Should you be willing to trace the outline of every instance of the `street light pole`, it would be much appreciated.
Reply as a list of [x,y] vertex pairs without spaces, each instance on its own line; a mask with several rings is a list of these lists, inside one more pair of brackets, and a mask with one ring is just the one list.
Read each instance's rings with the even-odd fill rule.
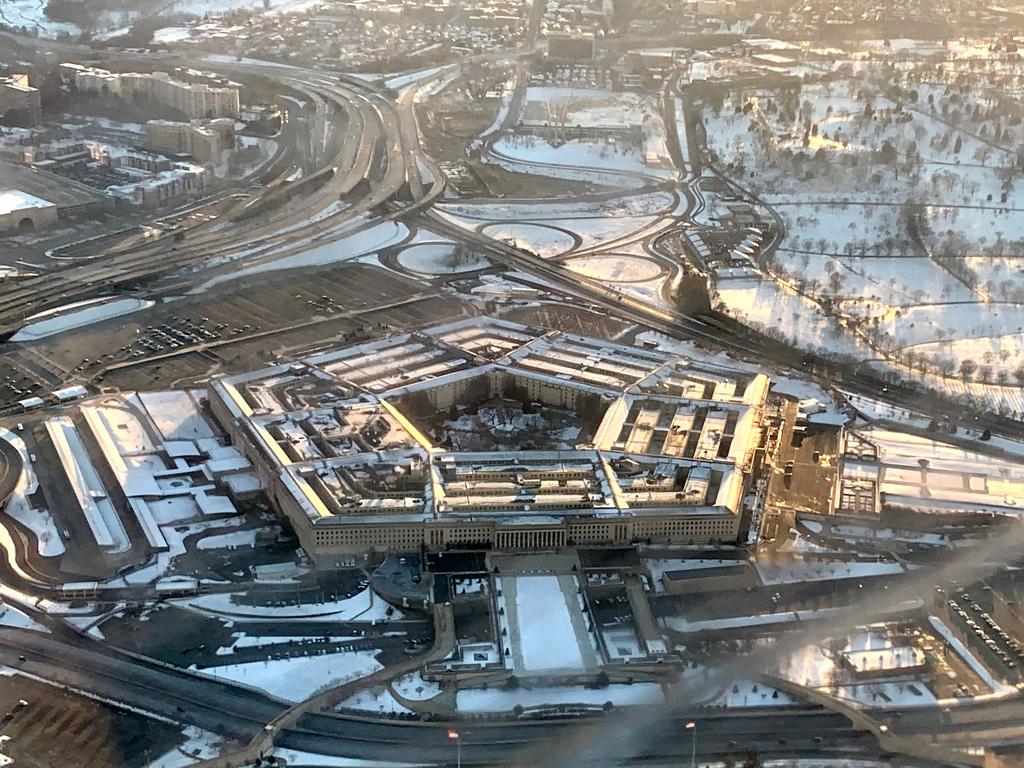
[[457,746],[457,768],[461,768],[461,736],[459,732],[454,730],[448,730],[448,738],[455,741]]
[[691,756],[690,768],[695,768],[696,737],[697,731],[695,721],[690,721],[685,724],[685,729],[692,731]]

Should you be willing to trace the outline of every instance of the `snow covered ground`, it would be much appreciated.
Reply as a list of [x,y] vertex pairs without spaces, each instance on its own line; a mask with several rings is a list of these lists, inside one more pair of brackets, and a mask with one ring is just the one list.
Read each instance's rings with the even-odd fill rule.
[[47,0],[0,0],[0,23],[21,28],[26,28],[30,33],[37,32],[41,37],[54,39],[61,34],[79,35],[81,31],[76,25],[52,20],[45,14]]
[[199,760],[212,759],[219,754],[222,742],[222,738],[211,732],[200,729],[193,726],[184,726],[182,732],[185,738],[184,742],[148,764],[147,768],[184,768]]
[[9,442],[21,455],[23,466],[22,473],[3,511],[33,532],[37,540],[37,550],[41,556],[50,557],[62,555],[65,550],[63,541],[49,510],[33,508],[28,498],[38,490],[38,481],[33,468],[29,453],[21,437],[14,432],[5,428],[0,428],[0,438]]
[[[88,302],[88,306],[54,316],[36,316],[40,319],[29,322],[10,338],[14,342],[25,342],[37,340],[70,330],[129,314],[154,305],[153,301],[134,298],[93,300]],[[44,315],[52,315],[51,311]]]
[[[743,182],[782,217],[787,237],[772,257],[771,273],[780,286],[720,282],[720,298],[731,313],[749,324],[776,330],[799,347],[866,358],[885,358],[901,367],[927,365],[928,377],[957,383],[968,364],[963,394],[1019,412],[1022,404],[995,387],[1016,381],[1018,369],[1024,372],[1024,347],[1018,332],[1024,325],[1024,289],[1020,260],[1024,250],[1024,196],[1003,178],[1020,130],[1015,125],[1004,130],[996,112],[982,96],[983,78],[969,78],[954,88],[920,81],[912,64],[897,75],[923,101],[898,104],[878,94],[878,66],[858,61],[859,77],[803,86],[797,101],[775,90],[750,90],[727,99],[720,109],[704,108],[709,145],[721,164],[743,165]],[[910,219],[919,213],[921,244],[911,236]],[[892,159],[908,160],[906,169],[895,168]],[[979,101],[972,117],[964,106]],[[987,381],[991,391],[969,385]],[[837,316],[825,318],[826,308]]]
[[256,533],[255,529],[247,529],[249,530],[239,531],[216,535],[202,538],[198,541],[197,548],[201,550],[222,549],[226,548],[231,549],[242,547],[255,547]]
[[442,692],[441,684],[431,681],[424,680],[419,672],[415,672],[393,681],[392,686],[398,694],[407,699],[417,701],[434,698]]
[[808,645],[794,651],[782,662],[781,676],[803,686],[814,688],[860,707],[873,708],[934,706],[938,699],[923,681],[904,675],[892,680],[884,678],[854,681],[850,673],[838,663],[829,650],[816,645]]
[[574,704],[601,706],[610,701],[617,706],[630,706],[661,703],[664,699],[661,687],[655,683],[635,683],[630,685],[624,684],[613,684],[599,688],[586,688],[582,686],[540,687],[529,688],[522,686],[514,690],[506,690],[502,688],[482,689],[464,689],[457,692],[456,706],[459,711],[468,713],[487,712],[509,712],[518,705],[527,708],[547,705]]
[[397,258],[398,263],[408,270],[422,274],[433,275],[453,274],[487,268],[491,265],[484,257],[474,253],[464,253],[454,245],[447,243],[427,243],[414,244],[403,249]]
[[331,756],[279,747],[274,747],[269,754],[285,763],[290,768],[427,768],[423,765],[359,759]]
[[241,262],[240,266],[232,272],[212,278],[189,293],[201,293],[218,284],[269,272],[323,266],[355,260],[401,242],[410,234],[404,224],[390,220],[381,220],[374,222],[366,215],[318,235],[316,239],[297,244],[298,252],[287,255],[276,256],[277,246],[255,246],[225,258],[224,263]]
[[516,612],[514,626],[517,631],[516,640],[516,653],[522,657],[523,668],[528,671],[583,668],[583,661],[569,609],[557,576],[527,576],[514,578]]
[[365,689],[339,702],[338,709],[347,709],[363,711],[375,714],[404,714],[412,711],[398,702],[385,686],[378,686],[369,689]]
[[394,608],[390,617],[386,614],[390,606],[368,589],[348,599],[318,603],[306,603],[282,607],[245,605],[243,597],[240,603],[233,602],[231,593],[216,593],[175,601],[179,605],[214,616],[279,620],[283,619],[320,621],[327,618],[342,621],[370,621],[397,620],[403,617],[401,612]]
[[205,668],[198,671],[202,674],[224,680],[241,683],[261,689],[274,696],[287,701],[296,702],[301,701],[324,689],[368,675],[383,667],[370,651],[353,651],[312,656],[284,658]]
[[567,268],[589,277],[616,282],[636,283],[649,281],[658,278],[663,272],[662,267],[655,261],[634,256],[610,254],[606,255],[588,256],[570,260],[566,264]]
[[47,628],[14,606],[4,604],[0,599],[0,626],[32,630],[44,633],[50,632]]
[[483,227],[482,233],[496,240],[509,241],[516,247],[523,248],[546,258],[562,255],[575,246],[575,239],[566,232],[543,224],[499,222]]
[[507,576],[496,581],[495,588],[503,633],[507,631],[507,641],[511,648],[511,664],[518,673],[537,673],[558,670],[578,670],[596,667],[597,659],[593,646],[596,642],[587,631],[580,608],[581,597],[577,594],[578,583],[573,577],[551,575]]

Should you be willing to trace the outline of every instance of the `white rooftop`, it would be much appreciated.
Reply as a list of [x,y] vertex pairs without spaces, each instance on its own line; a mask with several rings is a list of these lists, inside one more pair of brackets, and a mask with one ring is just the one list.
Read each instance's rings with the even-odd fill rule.
[[44,208],[53,206],[56,204],[19,190],[6,189],[8,190],[0,190],[0,215],[5,215],[17,211],[33,208]]

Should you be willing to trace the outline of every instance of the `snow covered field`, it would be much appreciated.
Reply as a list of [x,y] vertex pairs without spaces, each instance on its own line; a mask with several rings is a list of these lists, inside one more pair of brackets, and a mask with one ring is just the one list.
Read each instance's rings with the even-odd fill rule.
[[24,342],[33,341],[74,329],[129,314],[153,305],[154,301],[132,298],[90,300],[83,308],[53,316],[51,312],[45,313],[27,324],[11,337],[12,342]]
[[575,244],[574,238],[566,232],[543,224],[523,223],[496,223],[484,226],[482,233],[494,239],[511,242],[517,247],[527,249],[540,256],[547,258],[561,255],[574,248]]
[[224,680],[246,684],[263,690],[273,696],[292,702],[301,701],[324,689],[368,675],[382,668],[371,651],[353,651],[304,657],[294,657],[212,667],[199,670],[202,674]]
[[255,547],[256,531],[252,529],[242,531],[238,531],[201,538],[197,544],[197,548],[201,550],[222,549],[227,548],[232,549],[240,547]]
[[601,706],[610,701],[617,706],[631,706],[661,703],[664,699],[661,687],[655,683],[635,683],[630,685],[624,684],[614,684],[599,688],[586,688],[582,686],[540,687],[529,688],[524,686],[514,690],[498,689],[464,689],[457,692],[456,706],[459,711],[469,713],[492,712],[510,712],[518,705],[524,708],[570,704]]
[[[797,95],[780,90],[752,90],[731,95],[719,106],[706,106],[703,113],[709,144],[721,166],[743,166],[743,182],[782,218],[787,235],[770,262],[772,276],[786,284],[777,289],[719,283],[719,297],[731,313],[748,323],[774,329],[802,348],[853,355],[860,358],[884,357],[903,366],[928,366],[929,375],[1011,385],[1024,365],[1021,306],[997,302],[1024,302],[1020,260],[1024,254],[1024,198],[1004,177],[1022,130],[1001,120],[991,102],[981,98],[982,78],[966,79],[954,88],[918,80],[912,64],[896,74],[909,95],[898,103],[879,94],[882,77],[877,63],[857,62],[858,77],[819,84],[804,84]],[[998,402],[1000,394],[985,393]]]
[[668,153],[665,127],[656,97],[636,93],[554,87],[528,87],[517,129],[485,144],[484,159],[513,171],[586,182],[617,188],[639,188],[651,179],[671,178],[677,175]]
[[61,34],[79,35],[81,31],[76,25],[52,20],[44,14],[48,0],[0,0],[0,23],[16,27],[22,27],[28,29],[30,33],[37,32],[41,37],[54,39]]
[[45,633],[49,633],[49,630],[16,607],[4,604],[0,599],[0,626],[32,630]]
[[[579,670],[594,664],[594,656],[587,637],[579,637],[577,623],[582,624],[582,616],[578,614],[575,591],[568,595],[563,580],[572,583],[571,578],[550,575],[503,577],[496,587],[503,593],[499,600],[504,606],[515,670],[522,672],[541,672],[557,670]],[[577,622],[574,622],[573,612],[577,612]]]
[[491,264],[479,254],[465,254],[452,244],[426,242],[411,245],[403,249],[397,258],[399,265],[413,272],[428,275],[436,275],[453,274],[487,268]]
[[62,555],[66,549],[49,510],[33,508],[27,498],[38,490],[38,480],[35,474],[27,447],[21,437],[14,432],[5,428],[0,428],[0,438],[10,443],[21,455],[23,466],[22,473],[3,511],[33,532],[37,540],[37,550],[41,556],[48,557]]
[[201,293],[218,284],[269,272],[324,266],[358,259],[402,242],[408,237],[409,232],[403,223],[390,220],[374,221],[365,215],[352,221],[339,225],[316,236],[315,240],[309,238],[295,245],[297,252],[279,256],[277,246],[258,246],[238,252],[224,258],[224,263],[241,262],[240,266],[230,273],[217,276],[192,289],[189,293]]
[[389,604],[373,595],[368,589],[350,598],[341,600],[276,607],[246,605],[244,601],[235,603],[229,593],[216,593],[175,601],[181,605],[208,615],[257,619],[323,620],[328,619],[343,621],[380,621],[389,619],[396,620],[402,618],[401,611],[394,610],[389,618],[387,612]]

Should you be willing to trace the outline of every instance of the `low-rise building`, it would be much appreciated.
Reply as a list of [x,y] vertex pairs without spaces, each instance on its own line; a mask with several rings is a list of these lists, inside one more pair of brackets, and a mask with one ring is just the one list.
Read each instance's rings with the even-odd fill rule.
[[41,118],[41,101],[40,92],[29,84],[28,76],[24,74],[13,74],[6,76],[0,76],[0,118],[12,119],[16,122],[23,125],[35,125]]
[[178,154],[188,154],[200,163],[216,162],[224,151],[233,148],[235,143],[235,122],[227,117],[208,120],[193,120],[188,123],[162,120],[153,120],[146,123],[147,145],[156,151]]
[[209,183],[209,173],[204,167],[188,163],[173,163],[171,168],[139,181],[106,188],[106,194],[124,204],[140,207],[153,208],[179,198],[199,194],[206,189]]
[[0,189],[0,233],[29,232],[50,227],[58,223],[57,207],[54,203],[19,190],[9,189]]

